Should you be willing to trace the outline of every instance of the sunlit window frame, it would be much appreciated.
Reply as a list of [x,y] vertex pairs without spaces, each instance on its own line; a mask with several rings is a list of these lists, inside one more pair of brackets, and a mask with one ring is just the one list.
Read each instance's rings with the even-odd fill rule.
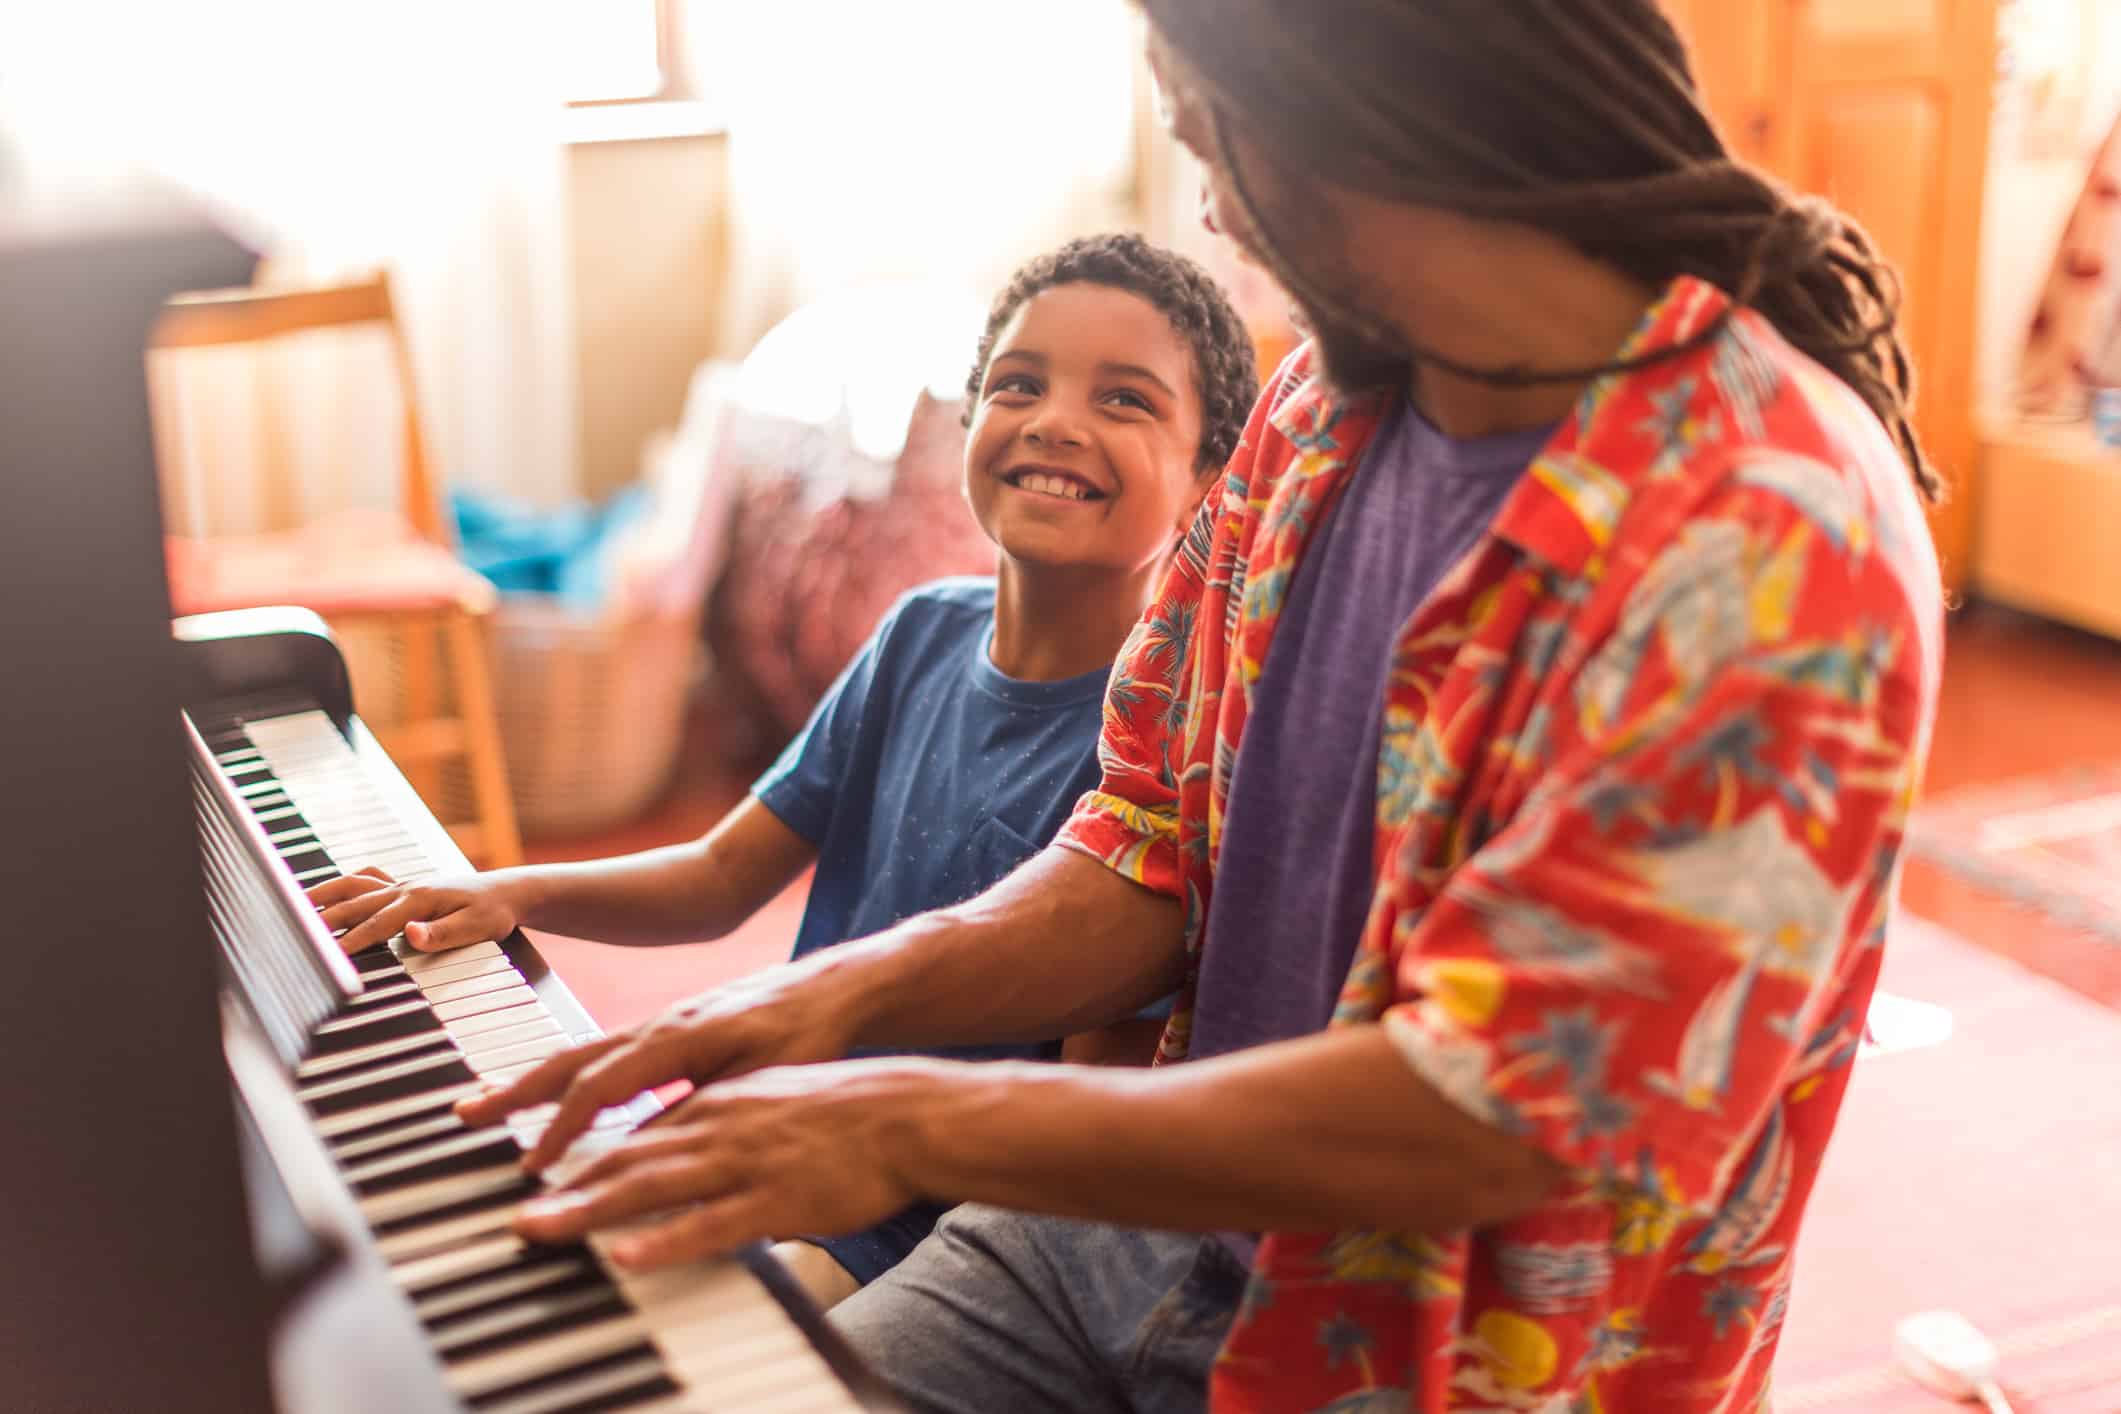
[[655,0],[657,88],[652,92],[603,98],[569,99],[568,108],[579,110],[611,109],[636,104],[691,102],[698,100],[687,62],[684,28],[681,12],[683,0]]

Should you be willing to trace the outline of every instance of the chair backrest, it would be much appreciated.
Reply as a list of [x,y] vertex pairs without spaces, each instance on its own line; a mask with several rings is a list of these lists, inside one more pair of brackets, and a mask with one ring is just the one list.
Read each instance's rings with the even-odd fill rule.
[[380,326],[387,337],[391,366],[399,387],[403,412],[401,510],[422,536],[446,546],[455,541],[429,470],[409,349],[397,319],[388,275],[379,271],[368,279],[341,284],[294,287],[255,287],[187,293],[170,299],[150,335],[150,349],[169,350],[255,343],[315,330],[365,325]]

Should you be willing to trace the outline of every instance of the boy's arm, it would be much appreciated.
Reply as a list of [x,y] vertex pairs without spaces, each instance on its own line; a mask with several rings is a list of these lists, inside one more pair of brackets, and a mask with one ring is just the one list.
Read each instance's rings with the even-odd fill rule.
[[910,1050],[946,1045],[1034,1041],[1098,1027],[1131,1015],[1178,987],[1185,967],[1182,911],[1178,902],[1142,887],[1072,849],[1053,845],[983,895],[961,905],[914,917],[881,934],[835,946],[678,1004],[649,1025],[553,1057],[509,1085],[460,1106],[471,1123],[488,1123],[515,1109],[559,1098],[561,1105],[529,1161],[539,1166],[555,1159],[603,1108],[676,1078],[705,1083],[773,1066],[838,1058],[857,1046]]
[[753,795],[748,795],[705,836],[690,842],[607,860],[534,867],[520,871],[523,877],[515,887],[524,904],[520,923],[537,929],[618,944],[654,945],[719,938],[735,930],[815,862],[817,849]]
[[720,938],[737,927],[794,880],[816,857],[816,848],[751,795],[705,836],[692,842],[601,861],[521,867],[407,886],[377,875],[358,875],[321,884],[309,894],[351,953],[405,931],[408,943],[423,951],[440,951],[505,936],[520,925],[613,944],[654,945]]

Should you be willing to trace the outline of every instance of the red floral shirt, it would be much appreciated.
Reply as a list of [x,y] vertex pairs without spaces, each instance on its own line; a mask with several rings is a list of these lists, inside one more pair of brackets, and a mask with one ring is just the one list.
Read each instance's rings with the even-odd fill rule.
[[[1793,1239],[1856,1053],[1896,887],[1902,835],[1932,721],[1942,643],[1939,574],[1907,470],[1877,421],[1851,392],[1745,311],[1704,346],[1596,383],[1508,498],[1491,530],[1417,611],[1398,638],[1378,760],[1375,899],[1332,1025],[1384,1025],[1408,1064],[1453,1103],[1562,1160],[1575,1176],[1562,1195],[1516,1220],[1470,1233],[1268,1233],[1211,1387],[1216,1410],[1745,1410],[1761,1406],[1789,1288]],[[1326,397],[1299,351],[1260,403],[1227,477],[1116,667],[1106,710],[1102,787],[1081,802],[1061,838],[1131,879],[1185,900],[1189,947],[1205,937],[1231,771],[1290,577],[1377,427],[1382,407]],[[1623,350],[1630,360],[1701,334],[1729,305],[1711,285],[1679,279]],[[1164,1035],[1163,1061],[1184,1060],[1191,1028],[1190,987]]]

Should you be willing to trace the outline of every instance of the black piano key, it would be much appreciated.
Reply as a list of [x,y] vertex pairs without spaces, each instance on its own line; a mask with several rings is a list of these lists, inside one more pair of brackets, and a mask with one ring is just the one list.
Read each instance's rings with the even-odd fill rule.
[[384,1158],[463,1130],[465,1126],[450,1107],[439,1106],[422,1114],[387,1122],[327,1142],[333,1157],[344,1166],[363,1164]]
[[354,1183],[352,1187],[359,1197],[368,1198],[413,1184],[511,1161],[520,1157],[521,1151],[507,1129],[490,1132],[484,1144],[426,1162],[403,1168],[377,1178]]
[[680,1392],[680,1388],[663,1372],[660,1352],[650,1343],[644,1342],[613,1354],[535,1379],[484,1393],[467,1400],[468,1407],[480,1414],[513,1414],[518,1410],[549,1414],[586,1414],[590,1411],[622,1408]]
[[451,1064],[419,1069],[408,1074],[395,1075],[326,1095],[309,1098],[303,1101],[313,1114],[327,1116],[389,1100],[412,1096],[431,1089],[436,1091],[472,1082],[477,1076],[459,1059]]
[[582,1243],[534,1248],[503,1270],[484,1270],[423,1288],[415,1301],[415,1313],[429,1326],[462,1312],[486,1308],[525,1292],[553,1288],[585,1274],[603,1275],[593,1253]]
[[[312,846],[294,854],[282,854],[283,861],[290,872],[299,877],[312,871],[326,869],[336,870],[336,866],[328,854],[320,847]],[[322,880],[317,878],[304,885],[305,889]]]
[[[311,1055],[321,1057],[381,1042],[431,1031],[439,1034],[443,1032],[443,1025],[423,1003],[419,1009],[392,1016],[385,1016],[358,1026],[319,1032],[312,1038]],[[346,1014],[349,1020],[360,1016],[360,1011],[352,1010]]]
[[[514,1340],[530,1339],[537,1326],[566,1328],[572,1317],[593,1315],[596,1320],[629,1310],[613,1283],[599,1268],[577,1264],[535,1269],[531,1275],[554,1277],[528,1289],[510,1290],[490,1300],[464,1304],[437,1318],[422,1318],[431,1335],[430,1344],[445,1358],[481,1353]],[[423,1295],[423,1304],[437,1304],[432,1293]]]
[[526,1174],[518,1185],[459,1203],[402,1218],[374,1224],[371,1230],[380,1236],[391,1236],[455,1218],[468,1216],[474,1213],[498,1210],[512,1211],[516,1206],[547,1190],[540,1181]]
[[522,1326],[489,1338],[470,1342],[448,1350],[443,1357],[445,1365],[465,1362],[519,1346],[528,1346],[543,1338],[631,1315],[634,1308],[613,1288],[605,1294],[579,1307],[554,1316],[530,1321]]
[[357,953],[350,955],[350,959],[357,973],[366,974],[379,973],[392,970],[402,970],[402,965],[396,953],[385,942],[371,945]]

